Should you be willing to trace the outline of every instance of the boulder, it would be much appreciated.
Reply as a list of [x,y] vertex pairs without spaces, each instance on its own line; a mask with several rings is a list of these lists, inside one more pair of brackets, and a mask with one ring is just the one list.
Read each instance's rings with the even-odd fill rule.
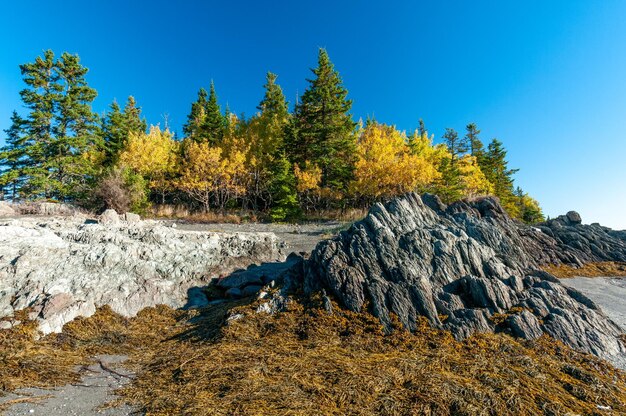
[[[561,218],[534,228],[510,219],[496,199],[484,198],[473,201],[462,201],[446,206],[436,196],[408,194],[384,204],[375,204],[366,217],[332,239],[319,243],[305,264],[304,288],[307,293],[325,290],[347,308],[354,311],[370,310],[388,328],[392,328],[392,315],[396,315],[408,330],[418,330],[418,316],[426,317],[433,326],[451,331],[458,340],[477,332],[506,332],[522,338],[533,339],[546,332],[574,348],[606,358],[626,353],[626,348],[619,338],[623,330],[610,320],[588,299],[578,292],[567,289],[553,276],[538,270],[543,264],[554,263],[582,264],[587,261],[626,261],[626,242],[605,229],[579,224],[575,215],[568,215],[566,224]],[[502,322],[495,317],[504,315],[509,317]],[[602,250],[594,250],[593,243]]]
[[115,210],[111,209],[107,209],[100,215],[98,220],[100,224],[109,225],[116,225],[120,224],[121,220],[118,214]]
[[16,215],[16,211],[13,209],[12,204],[9,203],[4,201],[0,201],[0,217],[5,217],[12,216]]
[[126,212],[122,217],[123,221],[127,222],[128,223],[137,223],[141,222],[141,218],[140,215],[134,213],[128,212]]
[[581,217],[578,212],[574,211],[569,211],[566,215],[567,219],[568,219],[570,224],[573,225],[577,225],[582,223],[582,221]]

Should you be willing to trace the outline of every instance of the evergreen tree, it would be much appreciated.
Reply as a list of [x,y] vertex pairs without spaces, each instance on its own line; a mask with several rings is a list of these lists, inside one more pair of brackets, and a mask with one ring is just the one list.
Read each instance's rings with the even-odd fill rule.
[[466,126],[466,134],[465,138],[466,142],[469,146],[470,155],[475,156],[480,166],[480,160],[484,154],[484,149],[483,144],[479,137],[480,131],[477,127],[475,123],[471,123]]
[[322,186],[338,190],[345,190],[353,175],[355,158],[356,138],[355,130],[356,124],[349,113],[352,103],[347,97],[348,91],[343,87],[341,78],[328,57],[326,50],[320,48],[318,58],[318,67],[312,70],[316,77],[308,80],[309,86],[302,96],[300,102],[296,105],[293,135],[290,140],[289,150],[291,154],[292,161],[303,167],[307,161],[320,167],[322,171]]
[[188,117],[187,123],[183,127],[183,132],[187,138],[190,138],[197,142],[202,141],[201,136],[202,127],[205,121],[206,116],[207,98],[207,93],[205,89],[201,88],[198,93],[198,97],[196,102],[192,103],[191,111]]
[[264,97],[257,107],[261,112],[258,118],[260,129],[260,149],[265,155],[269,168],[269,190],[271,205],[270,216],[275,221],[280,221],[297,216],[299,212],[296,187],[296,182],[291,165],[285,154],[285,138],[290,120],[287,102],[281,88],[276,82],[277,76],[269,71],[266,76],[265,92]]
[[46,162],[54,191],[54,196],[62,200],[82,196],[87,189],[94,184],[95,177],[99,172],[99,166],[93,163],[93,159],[85,157],[85,153],[101,151],[103,146],[98,125],[98,116],[92,111],[91,104],[97,96],[96,90],[88,86],[85,79],[88,69],[81,65],[78,55],[64,53],[56,62],[56,71],[58,75],[60,88],[55,105],[55,123],[53,127],[54,137],[51,155],[47,158]]
[[435,193],[446,203],[450,203],[458,200],[463,197],[463,190],[462,175],[457,162],[455,164],[452,157],[443,157],[440,162],[438,169],[441,175],[435,185]]
[[271,178],[269,190],[272,197],[272,205],[270,211],[270,216],[273,221],[293,220],[300,215],[300,209],[296,189],[296,180],[291,165],[285,155],[281,153],[273,160],[271,168]]
[[[79,56],[66,53],[56,60],[52,51],[45,51],[43,57],[36,58],[35,62],[22,65],[20,67],[26,87],[20,93],[25,106],[29,111],[24,130],[27,159],[26,165],[22,172],[25,181],[22,191],[32,197],[49,197],[63,199],[78,197],[92,184],[98,171],[96,154],[101,150],[102,144],[97,122],[97,116],[92,112],[91,105],[96,96],[96,91],[88,86],[85,79],[88,69],[81,65]],[[85,157],[88,152],[94,157]]]
[[146,132],[147,126],[146,119],[141,117],[141,108],[137,106],[135,98],[129,95],[123,113],[115,100],[111,105],[110,109],[106,114],[102,121],[102,130],[104,139],[105,157],[104,166],[109,166],[116,163],[119,153],[124,147],[128,141],[128,137],[131,132],[139,133]]
[[449,150],[451,155],[450,164],[455,165],[457,160],[460,156],[468,151],[468,147],[467,142],[465,138],[459,138],[458,133],[452,128],[446,128],[443,138]]
[[119,153],[123,148],[127,139],[127,131],[123,114],[116,100],[111,103],[109,111],[104,116],[102,120],[102,130],[104,141],[105,160],[104,164],[108,166],[114,164]]
[[420,137],[424,137],[427,133],[427,132],[424,121],[420,117],[419,122],[418,130],[418,134]]
[[6,135],[6,144],[0,151],[0,167],[3,167],[0,171],[0,186],[8,191],[12,201],[15,202],[18,195],[18,190],[23,179],[21,170],[27,165],[27,159],[23,129],[26,121],[20,117],[16,111],[13,111],[11,118],[11,127],[5,131]]
[[202,139],[208,141],[212,146],[222,141],[225,133],[226,125],[226,120],[224,116],[221,112],[213,81],[211,81],[210,90],[208,100],[205,106],[205,117],[201,129],[201,135]]
[[146,119],[141,117],[141,107],[138,107],[135,99],[133,96],[129,96],[126,104],[124,108],[124,116],[128,132],[145,133],[147,130],[147,123]]
[[516,199],[517,210],[516,217],[528,224],[535,224],[545,220],[542,210],[537,201],[532,198],[519,187],[514,190],[514,195]]
[[502,143],[498,139],[494,139],[489,143],[487,151],[482,158],[481,168],[487,179],[494,185],[494,194],[499,197],[502,203],[513,216],[515,213],[511,211],[514,210],[513,176],[519,169],[509,169],[506,158],[507,152]]

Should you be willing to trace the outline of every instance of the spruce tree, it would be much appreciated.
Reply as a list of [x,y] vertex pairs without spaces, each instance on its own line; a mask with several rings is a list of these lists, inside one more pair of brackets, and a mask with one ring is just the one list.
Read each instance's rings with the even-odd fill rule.
[[117,159],[117,156],[123,148],[126,141],[128,132],[126,128],[124,116],[117,101],[114,100],[111,104],[109,110],[104,116],[102,120],[102,130],[104,141],[105,160],[104,164],[108,166],[115,163]]
[[450,161],[451,165],[455,165],[460,156],[468,151],[468,147],[467,142],[465,138],[459,138],[458,133],[452,128],[447,128],[442,138],[444,139],[449,151],[450,151],[451,157]]
[[202,141],[201,135],[202,127],[205,121],[206,116],[207,98],[207,93],[204,88],[200,88],[197,100],[192,105],[191,110],[186,123],[183,127],[183,132],[186,137],[198,142]]
[[420,118],[419,120],[418,133],[420,137],[424,137],[427,133],[427,129],[426,129],[424,121]]
[[261,147],[268,157],[270,178],[269,189],[271,203],[270,216],[275,222],[294,218],[300,213],[297,199],[296,182],[292,167],[285,154],[285,138],[290,120],[287,102],[281,88],[276,82],[277,76],[269,71],[266,76],[265,93],[263,99],[257,107],[261,112],[259,116]]
[[210,90],[208,100],[205,106],[205,117],[201,129],[201,135],[202,139],[209,142],[209,144],[214,145],[220,143],[224,137],[226,126],[226,120],[221,111],[218,100],[213,81],[211,81]]
[[6,136],[6,144],[0,151],[0,184],[8,193],[12,201],[15,202],[18,196],[18,190],[22,181],[22,169],[27,165],[28,161],[23,134],[23,129],[26,121],[20,117],[16,111],[13,111],[11,118],[11,124],[10,128],[5,130]]
[[435,193],[446,203],[450,203],[458,200],[463,197],[463,190],[462,175],[458,167],[458,163],[454,163],[452,158],[445,157],[441,159],[438,169],[441,175],[435,185]]
[[511,209],[514,202],[513,187],[513,176],[519,169],[509,169],[506,158],[507,152],[504,147],[502,142],[494,138],[489,144],[482,161],[481,169],[487,178],[494,186],[494,193],[501,201],[505,208]]
[[479,137],[480,131],[477,127],[475,123],[471,123],[466,126],[466,132],[465,139],[469,147],[470,154],[475,157],[480,165],[480,161],[484,154],[484,147],[482,142]]
[[312,80],[308,78],[309,86],[302,96],[295,110],[293,135],[290,139],[289,151],[293,162],[303,166],[306,160],[320,167],[322,171],[322,186],[338,190],[345,190],[353,177],[355,158],[356,138],[355,129],[356,125],[349,112],[353,103],[347,97],[348,92],[344,87],[338,72],[334,68],[325,49],[319,49],[318,66],[312,70],[315,76]]
[[131,132],[139,133],[146,132],[147,126],[146,119],[141,117],[141,108],[138,107],[134,97],[129,96],[123,111],[123,113],[115,100],[110,106],[110,110],[105,115],[102,121],[102,130],[104,139],[105,159],[104,166],[109,166],[116,163],[117,157],[126,144],[128,137]]
[[133,96],[129,96],[127,100],[126,104],[124,108],[124,116],[128,132],[136,132],[138,133],[147,131],[147,122],[145,118],[142,118],[141,111],[141,107],[138,107],[135,99]]

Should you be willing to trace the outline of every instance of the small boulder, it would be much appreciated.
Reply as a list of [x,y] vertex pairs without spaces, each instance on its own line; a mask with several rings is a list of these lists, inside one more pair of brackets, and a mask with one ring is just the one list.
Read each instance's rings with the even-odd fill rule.
[[6,217],[16,215],[16,213],[10,203],[4,201],[0,201],[0,217]]
[[120,218],[116,211],[112,209],[107,209],[101,214],[99,218],[99,222],[100,224],[109,225],[116,225],[120,223]]
[[130,223],[136,223],[141,222],[141,217],[137,214],[129,212],[126,212],[122,217],[125,222]]
[[582,223],[582,221],[581,217],[579,213],[575,211],[569,211],[566,215],[567,218],[569,222],[573,225],[577,225]]

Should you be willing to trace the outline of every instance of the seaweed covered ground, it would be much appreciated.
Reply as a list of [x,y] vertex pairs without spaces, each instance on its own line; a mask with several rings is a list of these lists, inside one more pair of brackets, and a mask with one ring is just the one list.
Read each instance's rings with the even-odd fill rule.
[[129,354],[128,365],[138,376],[119,391],[120,400],[149,415],[183,414],[198,415],[375,415],[429,414],[434,415],[597,415],[626,413],[626,374],[590,355],[578,353],[545,336],[535,341],[519,341],[502,334],[475,335],[459,343],[448,332],[436,330],[423,321],[414,335],[397,327],[391,334],[385,334],[378,320],[369,314],[348,312],[333,304],[333,314],[328,313],[316,299],[306,302],[294,301],[286,312],[273,315],[255,312],[256,305],[243,301],[222,304],[195,311],[179,311],[164,307],[144,309],[136,318],[126,319],[103,307],[91,318],[76,320],[66,325],[63,332],[33,341],[34,324],[28,323],[0,332],[0,389],[7,391],[23,386],[56,386],[76,379],[75,365],[88,363],[95,354]]
[[560,278],[587,277],[626,277],[626,263],[620,262],[590,262],[592,263],[587,263],[580,267],[573,267],[565,264],[557,265],[550,265],[543,267],[546,271]]

